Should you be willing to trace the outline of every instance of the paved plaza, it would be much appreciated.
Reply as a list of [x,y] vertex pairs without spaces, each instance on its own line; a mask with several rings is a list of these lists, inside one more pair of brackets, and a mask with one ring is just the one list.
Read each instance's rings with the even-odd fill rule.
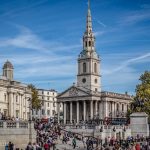
[[[72,143],[71,144],[72,140],[68,141],[68,144],[62,144],[62,141],[59,140],[57,146],[56,144],[56,149],[61,150],[73,150]],[[86,150],[86,148],[84,148],[83,143],[81,141],[77,141],[77,148],[76,146],[75,150]]]

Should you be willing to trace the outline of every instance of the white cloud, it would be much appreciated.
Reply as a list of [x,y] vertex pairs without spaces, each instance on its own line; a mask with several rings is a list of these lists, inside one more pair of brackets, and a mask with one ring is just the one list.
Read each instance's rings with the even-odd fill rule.
[[127,67],[128,67],[133,64],[137,63],[141,63],[149,61],[150,63],[150,58],[149,60],[150,56],[150,53],[145,53],[147,54],[144,54],[140,56],[133,58],[127,60],[121,63],[117,62],[120,64],[118,67],[112,66],[114,67],[110,66],[111,68],[115,68],[116,69],[106,70],[103,72],[106,74],[112,74],[121,70],[123,70]]
[[66,51],[71,49],[75,49],[81,47],[81,45],[80,43],[75,45],[65,45],[59,42],[59,43],[55,41],[45,41],[38,37],[38,35],[34,34],[32,31],[25,27],[18,27],[21,29],[21,33],[15,37],[13,38],[4,39],[0,39],[0,47],[4,47],[13,46],[19,48],[23,48],[32,50],[36,50],[41,52],[44,53],[44,52],[49,53],[53,53],[57,51]]
[[149,20],[150,16],[150,12],[148,11],[144,11],[146,10],[142,11],[139,11],[131,12],[125,15],[126,16],[121,16],[121,20],[120,18],[119,23],[121,25],[130,25],[135,24],[142,21],[147,20]]

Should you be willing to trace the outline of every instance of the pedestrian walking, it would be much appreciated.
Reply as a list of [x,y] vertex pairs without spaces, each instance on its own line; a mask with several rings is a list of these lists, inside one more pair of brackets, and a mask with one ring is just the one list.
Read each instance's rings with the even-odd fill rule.
[[72,141],[73,149],[77,148],[76,147],[76,139],[74,137]]

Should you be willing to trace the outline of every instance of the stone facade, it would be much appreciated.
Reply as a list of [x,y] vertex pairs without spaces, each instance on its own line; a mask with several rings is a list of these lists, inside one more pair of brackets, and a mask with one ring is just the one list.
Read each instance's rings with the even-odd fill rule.
[[[90,4],[88,7],[86,30],[83,36],[83,49],[79,55],[78,60],[78,68],[77,81],[77,85],[75,84],[57,96],[58,102],[58,108],[61,103],[63,103],[63,108],[64,124],[69,123],[78,123],[81,121],[86,121],[97,118],[102,119],[106,118],[107,117],[112,117],[114,118],[119,117],[123,117],[125,116],[129,106],[130,101],[132,100],[132,96],[128,95],[127,93],[123,94],[116,93],[110,92],[105,92],[101,90],[102,84],[101,86],[100,64],[100,58],[96,51],[95,44],[95,38],[94,34],[92,30],[92,20],[90,8]],[[58,111],[58,118],[60,118],[59,115],[59,108]]]
[[141,137],[141,136],[148,137],[149,135],[149,128],[148,119],[148,115],[144,112],[135,112],[137,113],[132,113],[130,116],[130,126],[132,131],[132,135],[133,137],[137,137],[137,135]]
[[6,116],[13,117],[17,118],[16,117],[24,120],[29,118],[29,102],[28,100],[31,96],[31,91],[26,87],[28,86],[18,81],[15,81],[13,77],[13,69],[14,69],[12,64],[8,61],[4,64],[3,69],[3,74],[4,75],[0,76],[0,112],[4,114]]
[[39,89],[38,90],[39,99],[42,101],[42,106],[40,110],[39,111],[35,111],[34,109],[33,113],[33,117],[36,118],[47,118],[54,117],[57,112],[57,91],[53,90]]
[[[29,141],[29,135],[30,129],[29,131],[30,125],[26,122],[0,122],[0,150],[5,150],[5,147],[6,143],[10,142],[10,140],[13,144],[14,143],[16,148],[19,147],[21,149],[25,149],[25,148],[27,145]],[[32,142],[36,142],[36,133],[34,129],[34,125],[32,122],[31,127],[32,136],[31,134],[32,140],[31,138]]]

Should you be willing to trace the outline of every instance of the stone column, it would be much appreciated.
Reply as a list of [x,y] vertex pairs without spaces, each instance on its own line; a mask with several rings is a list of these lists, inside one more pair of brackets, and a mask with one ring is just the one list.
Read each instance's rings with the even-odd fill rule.
[[92,120],[93,118],[93,101],[91,99],[90,106],[90,116]]
[[63,104],[64,108],[63,106],[64,119],[64,124],[66,124],[66,102],[64,102]]
[[9,116],[12,117],[13,117],[13,93],[10,92],[9,95],[8,104],[9,102],[9,109],[8,107],[9,112]]
[[109,115],[108,102],[106,101],[104,101],[104,117],[109,117]]
[[79,123],[79,101],[77,101],[76,105],[77,117],[77,123]]
[[58,123],[60,123],[60,103],[58,101],[57,106],[57,111]]
[[114,106],[114,102],[112,102],[112,115],[113,119],[115,115]]
[[86,119],[86,101],[83,101],[83,118],[85,122]]
[[13,94],[13,104],[14,112],[13,110],[13,115],[16,119],[16,96],[14,92]]
[[103,119],[103,101],[100,101],[99,104],[99,118],[102,119]]
[[70,102],[70,123],[72,123],[72,102]]
[[116,116],[116,102],[114,102],[114,119]]
[[122,115],[122,103],[119,103],[119,117],[123,116]]
[[98,104],[97,106],[97,101],[95,101],[95,115],[97,118],[97,113],[98,115],[97,110]]

